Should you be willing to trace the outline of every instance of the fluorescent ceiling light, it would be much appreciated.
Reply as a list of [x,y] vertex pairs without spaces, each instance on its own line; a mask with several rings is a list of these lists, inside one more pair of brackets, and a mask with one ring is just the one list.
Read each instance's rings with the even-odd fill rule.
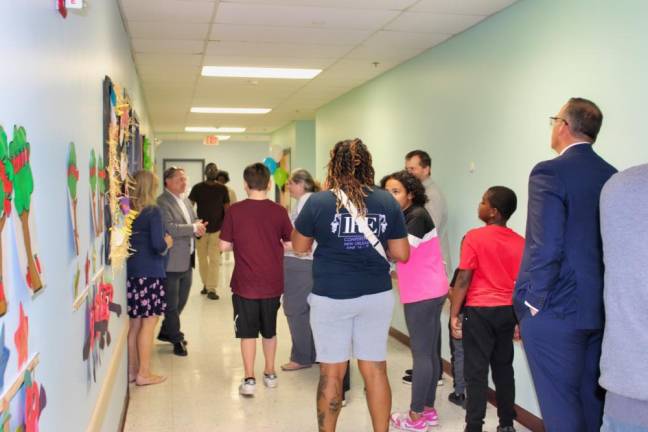
[[203,66],[202,73],[203,76],[224,77],[259,78],[303,79],[311,79],[318,75],[323,70],[319,69],[276,68],[242,67]]
[[191,127],[187,126],[189,127],[185,127],[185,132],[213,133],[238,133],[245,132],[246,128],[238,127],[218,127],[220,128],[212,127]]
[[270,112],[272,110],[269,108],[235,108],[213,107],[192,107],[191,110],[192,113],[222,114],[265,114]]

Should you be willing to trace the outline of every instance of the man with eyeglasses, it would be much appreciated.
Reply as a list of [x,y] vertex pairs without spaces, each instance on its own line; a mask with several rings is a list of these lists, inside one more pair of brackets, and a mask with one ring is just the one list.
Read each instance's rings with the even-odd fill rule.
[[166,268],[167,280],[166,287],[167,307],[158,338],[160,340],[172,343],[174,348],[174,354],[180,356],[188,356],[187,343],[181,330],[180,315],[187,302],[192,282],[192,275],[194,263],[195,239],[205,234],[207,224],[198,219],[189,200],[183,196],[187,187],[187,178],[183,169],[178,167],[171,167],[166,169],[163,176],[165,191],[156,199],[163,215],[166,229],[173,239],[173,248],[169,249],[168,260]]
[[552,129],[551,147],[560,156],[536,165],[530,174],[525,252],[516,285],[514,300],[526,353],[546,430],[551,431],[600,431],[603,411],[603,390],[597,385],[604,322],[602,245],[599,222],[599,199],[603,185],[617,170],[595,153],[593,148],[604,117],[594,102],[580,98],[571,98],[550,121]]

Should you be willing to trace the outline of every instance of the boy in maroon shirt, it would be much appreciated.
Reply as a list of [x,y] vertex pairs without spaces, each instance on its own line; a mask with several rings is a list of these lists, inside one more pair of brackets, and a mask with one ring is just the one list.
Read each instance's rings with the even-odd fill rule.
[[[493,186],[486,191],[479,205],[478,216],[487,225],[467,232],[462,243],[459,270],[451,295],[451,326],[453,338],[463,339],[464,355],[464,372],[467,391],[465,432],[481,432],[486,409],[488,384],[488,371],[490,365],[495,385],[499,420],[498,432],[513,432],[515,389],[513,365],[513,339],[516,327],[516,320],[512,305],[512,297],[524,250],[524,238],[505,225],[516,209],[517,201],[515,193],[507,187]],[[462,323],[458,317],[465,300]]]
[[232,299],[234,312],[235,336],[240,339],[245,375],[239,388],[239,394],[246,396],[253,396],[256,388],[254,369],[256,350],[256,340],[261,332],[265,364],[263,381],[266,386],[272,388],[277,387],[277,377],[275,371],[275,359],[277,343],[276,334],[276,320],[284,285],[283,264],[284,247],[282,242],[290,241],[292,226],[286,209],[268,199],[267,194],[270,187],[270,172],[262,163],[256,163],[245,168],[244,173],[245,189],[249,198],[232,205],[226,213],[221,230],[220,241],[220,251],[234,250],[235,264],[230,285],[233,293]]

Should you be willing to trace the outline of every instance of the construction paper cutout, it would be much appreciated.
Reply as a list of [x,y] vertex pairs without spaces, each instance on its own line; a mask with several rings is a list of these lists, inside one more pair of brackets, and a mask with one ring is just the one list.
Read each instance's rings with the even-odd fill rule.
[[96,382],[96,370],[99,359],[96,347],[102,350],[111,344],[112,338],[109,329],[110,312],[114,313],[120,318],[122,311],[122,306],[113,302],[114,292],[113,284],[102,279],[92,291],[92,298],[89,294],[86,309],[86,326],[87,332],[82,354],[83,360],[89,360],[92,354],[92,361],[91,365],[93,378]]
[[73,283],[73,287],[74,299],[78,298],[79,292],[80,271],[80,267],[77,261],[77,268],[74,276]]
[[93,148],[90,153],[89,172],[89,179],[91,202],[90,209],[91,211],[92,229],[96,236],[99,232],[98,228],[97,207],[97,183],[98,179],[97,172],[97,162],[95,152]]
[[150,139],[146,135],[143,139],[143,145],[142,149],[143,153],[143,170],[153,171],[153,165],[152,148]]
[[276,171],[277,167],[277,162],[275,162],[275,160],[270,157],[267,157],[263,160],[263,164],[267,167],[270,172],[271,176]]
[[36,250],[35,233],[30,230],[30,225],[33,229],[33,224],[30,217],[33,212],[32,194],[34,190],[34,181],[30,163],[30,145],[27,140],[25,128],[14,125],[13,139],[9,145],[9,153],[14,171],[14,197],[13,201],[16,212],[21,222],[24,247],[23,251],[19,246],[21,262],[26,270],[26,281],[29,288],[35,293],[45,287],[42,279],[42,271]]
[[85,285],[87,288],[90,284],[90,267],[89,252],[86,254],[86,258],[84,266],[85,276]]
[[78,205],[77,186],[79,179],[79,171],[77,165],[77,161],[75,147],[74,143],[70,143],[70,150],[68,158],[67,171],[67,181],[70,209],[70,214],[72,222],[73,232],[73,238],[76,255],[79,256],[79,237],[77,211]]
[[13,166],[9,158],[9,152],[6,133],[0,125],[0,218],[0,317],[6,314],[8,305],[5,295],[3,273],[4,265],[3,261],[2,234],[7,219],[11,213],[12,204],[11,202],[13,191],[13,176],[14,178]]
[[25,398],[25,411],[24,420],[25,432],[39,432],[39,423],[40,417],[46,405],[46,394],[43,386],[34,380],[30,371],[26,369],[24,376]]
[[67,18],[68,11],[65,3],[65,0],[57,0],[57,9],[60,14],[63,18]]
[[0,389],[4,389],[4,377],[6,370],[9,358],[10,358],[10,351],[5,345],[5,326],[3,322],[2,329],[0,332]]
[[24,365],[27,360],[28,353],[28,349],[29,321],[27,316],[25,315],[23,305],[24,304],[20,303],[19,310],[19,324],[14,335],[14,340],[16,347],[18,355],[18,367],[20,368]]

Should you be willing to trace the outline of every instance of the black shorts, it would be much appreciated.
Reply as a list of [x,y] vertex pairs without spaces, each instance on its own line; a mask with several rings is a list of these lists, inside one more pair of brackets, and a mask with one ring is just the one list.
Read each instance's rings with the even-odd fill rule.
[[249,299],[241,297],[237,294],[233,294],[232,299],[234,315],[235,338],[257,338],[260,332],[262,337],[268,339],[274,337],[276,334],[277,313],[280,306],[280,297],[269,298],[265,299]]

